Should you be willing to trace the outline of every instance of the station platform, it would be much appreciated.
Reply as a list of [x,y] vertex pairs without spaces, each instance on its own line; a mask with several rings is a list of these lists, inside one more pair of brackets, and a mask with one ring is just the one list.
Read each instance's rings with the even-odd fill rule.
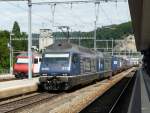
[[1,80],[14,79],[15,77],[15,76],[10,74],[4,74],[0,75],[0,80]]
[[38,78],[33,78],[29,80],[30,79],[15,80],[3,82],[0,82],[0,99],[10,97],[19,95],[31,92],[37,91],[38,89],[39,78],[37,77]]
[[141,68],[141,69],[138,70],[136,74],[137,76],[134,86],[132,93],[132,95],[128,111],[128,113],[150,113],[150,75],[146,75],[148,74],[144,71],[145,70]]

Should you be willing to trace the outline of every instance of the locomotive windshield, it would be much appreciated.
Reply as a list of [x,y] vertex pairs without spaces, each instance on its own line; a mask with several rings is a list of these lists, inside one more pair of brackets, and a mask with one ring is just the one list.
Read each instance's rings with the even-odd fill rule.
[[28,62],[28,58],[18,58],[16,63],[19,64],[27,64]]
[[60,66],[60,68],[64,67],[68,68],[66,67],[69,67],[69,54],[45,54],[45,57],[43,59],[43,63],[49,67],[54,68],[59,68]]

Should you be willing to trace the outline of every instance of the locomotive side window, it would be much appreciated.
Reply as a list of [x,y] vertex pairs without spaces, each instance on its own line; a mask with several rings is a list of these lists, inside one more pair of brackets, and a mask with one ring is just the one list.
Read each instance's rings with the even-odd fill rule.
[[84,63],[85,67],[85,72],[90,72],[91,70],[91,62],[90,58],[85,58],[85,63],[84,61],[85,65]]
[[42,58],[39,58],[39,62],[43,61],[42,60]]
[[38,64],[38,59],[36,57],[34,60],[34,64]]
[[94,59],[91,59],[91,73],[94,69]]
[[111,70],[111,59],[107,57],[107,58],[104,59],[104,70]]
[[94,66],[94,71],[96,71],[96,60],[94,58],[94,63],[93,68]]

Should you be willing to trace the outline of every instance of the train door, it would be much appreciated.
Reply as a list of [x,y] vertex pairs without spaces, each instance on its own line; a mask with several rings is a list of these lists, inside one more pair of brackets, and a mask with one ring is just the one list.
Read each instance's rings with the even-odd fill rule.
[[71,68],[71,74],[74,75],[79,75],[80,73],[80,59],[78,54],[74,54],[72,55]]
[[119,58],[112,56],[112,61],[111,68],[112,66],[112,71],[116,71],[118,69],[119,63]]
[[101,73],[99,75],[100,80],[102,77],[103,79],[104,73],[103,74],[104,71],[104,59],[102,58],[98,58],[97,61],[97,72]]
[[41,62],[41,58],[39,56],[38,58],[34,58],[33,71],[33,73],[38,74],[40,69]]
[[103,61],[104,63],[103,59],[99,58],[97,60],[97,72],[101,72],[104,71],[103,67],[104,69],[104,65]]

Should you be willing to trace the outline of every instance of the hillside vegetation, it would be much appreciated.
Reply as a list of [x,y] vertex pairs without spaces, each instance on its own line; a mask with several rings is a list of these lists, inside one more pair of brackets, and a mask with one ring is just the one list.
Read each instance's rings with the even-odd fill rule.
[[[119,25],[114,25],[102,27],[97,29],[97,34],[96,38],[100,40],[106,39],[108,40],[115,39],[113,40],[118,39],[123,39],[123,37],[130,35],[128,34],[133,34],[132,26],[131,22],[126,22],[128,23],[123,23]],[[94,32],[93,31],[89,32],[88,32],[74,31],[76,32],[71,32],[70,35],[70,37],[92,37],[94,36]],[[91,48],[93,47],[93,40],[82,40],[81,43],[81,45]],[[59,32],[55,32],[53,33],[54,37],[58,38],[61,37],[67,37],[63,34],[68,34],[66,33]],[[71,42],[78,43],[78,40],[74,40]]]
[[[126,22],[128,23],[123,23],[119,25],[117,25],[105,26],[97,29],[97,39],[113,39],[111,38],[116,39],[120,39],[122,36],[132,34],[133,30],[132,32],[132,26],[131,22]],[[94,36],[94,32],[93,31],[87,32],[76,31],[74,32],[70,32],[70,37],[92,37]],[[53,36],[58,38],[61,37],[65,37],[65,33],[66,35],[67,33],[58,32],[54,32],[53,35]]]

